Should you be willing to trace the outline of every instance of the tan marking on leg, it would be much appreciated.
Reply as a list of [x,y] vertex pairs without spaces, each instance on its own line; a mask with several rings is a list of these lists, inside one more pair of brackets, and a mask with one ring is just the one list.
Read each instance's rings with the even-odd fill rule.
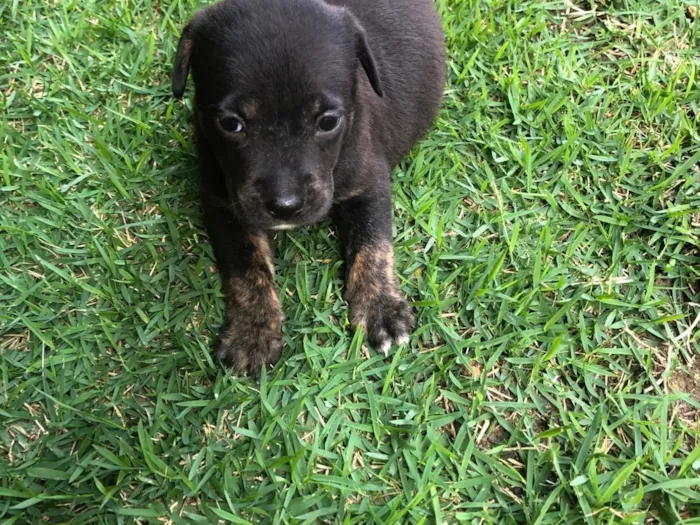
[[349,295],[353,296],[360,285],[365,265],[365,253],[359,251],[356,255],[349,272],[347,287]]
[[413,316],[409,306],[402,296],[395,271],[393,247],[390,243],[381,243],[371,246],[366,246],[354,255],[354,260],[348,272],[347,298],[350,303],[350,319],[353,329],[362,328],[368,341],[376,350],[387,354],[392,344],[407,344],[413,324]]
[[391,244],[381,244],[376,246],[367,246],[356,254],[348,275],[347,284],[348,298],[352,304],[351,321],[354,326],[363,326],[367,323],[370,305],[383,293],[387,293],[393,297],[398,297],[396,289],[396,278],[394,273],[393,248]]
[[272,253],[269,239],[264,232],[258,232],[249,235],[252,251],[252,265],[245,274],[235,276],[231,278],[228,284],[229,292],[229,304],[232,309],[271,308],[280,308],[280,302],[274,286],[274,267],[272,261]]
[[250,240],[254,250],[254,261],[262,265],[269,270],[270,274],[274,276],[274,266],[272,260],[272,253],[269,239],[266,233],[261,232],[250,235]]
[[384,258],[384,268],[386,288],[387,292],[395,299],[399,299],[399,290],[398,279],[396,273],[394,258],[393,246],[388,246],[386,250],[383,252]]
[[254,273],[253,275],[248,274],[231,278],[228,283],[227,303],[230,312],[238,314],[239,312],[248,316],[264,316],[269,313],[269,318],[275,318],[272,314],[279,311],[281,315],[281,305],[272,280],[263,276]]

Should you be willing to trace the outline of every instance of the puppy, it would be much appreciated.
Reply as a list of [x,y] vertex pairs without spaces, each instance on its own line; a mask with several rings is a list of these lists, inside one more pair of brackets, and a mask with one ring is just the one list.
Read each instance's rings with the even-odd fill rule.
[[335,221],[343,247],[347,272],[347,290],[352,328],[362,327],[371,346],[385,352],[393,345],[407,342],[414,323],[411,309],[402,297],[395,272],[392,242],[391,169],[430,128],[440,106],[445,80],[445,48],[442,27],[433,0],[223,0],[197,13],[183,31],[178,47],[172,80],[173,94],[182,98],[190,69],[195,84],[194,112],[203,215],[223,282],[227,316],[214,354],[243,372],[259,373],[261,366],[278,361],[283,343],[281,330],[284,317],[275,288],[270,232],[313,224],[330,216]]

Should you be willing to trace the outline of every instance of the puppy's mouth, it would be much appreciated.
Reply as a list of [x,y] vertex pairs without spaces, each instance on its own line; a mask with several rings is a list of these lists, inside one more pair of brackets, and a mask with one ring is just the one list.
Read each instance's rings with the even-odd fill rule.
[[289,230],[295,229],[301,226],[291,223],[283,223],[271,227],[271,229],[276,231]]

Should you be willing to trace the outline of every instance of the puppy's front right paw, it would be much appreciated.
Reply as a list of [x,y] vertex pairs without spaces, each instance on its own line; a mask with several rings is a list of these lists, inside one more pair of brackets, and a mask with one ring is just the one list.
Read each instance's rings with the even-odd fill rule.
[[284,317],[279,300],[274,290],[271,280],[271,272],[267,271],[251,272],[244,277],[234,278],[227,282],[227,298],[226,323],[221,330],[218,343],[214,351],[214,355],[239,372],[259,376],[262,366],[272,365],[278,361],[283,346],[282,329]]
[[222,329],[219,336],[219,340],[214,351],[214,356],[230,366],[236,371],[256,376],[260,375],[262,366],[273,365],[279,360],[283,345],[283,341],[281,329],[284,318],[281,311],[270,315],[262,315],[258,312],[238,312]]

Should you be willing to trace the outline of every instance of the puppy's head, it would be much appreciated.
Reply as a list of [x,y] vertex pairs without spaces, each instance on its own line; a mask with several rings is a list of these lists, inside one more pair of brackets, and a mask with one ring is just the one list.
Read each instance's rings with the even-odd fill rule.
[[179,44],[173,76],[173,93],[179,98],[183,94],[188,73],[191,67],[195,86],[195,108],[200,135],[220,166],[232,210],[247,224],[266,229],[281,229],[318,222],[327,214],[333,202],[333,171],[353,121],[357,83],[361,75],[366,75],[377,96],[383,95],[378,71],[362,27],[349,11],[316,0],[224,0],[197,14],[185,29]]

